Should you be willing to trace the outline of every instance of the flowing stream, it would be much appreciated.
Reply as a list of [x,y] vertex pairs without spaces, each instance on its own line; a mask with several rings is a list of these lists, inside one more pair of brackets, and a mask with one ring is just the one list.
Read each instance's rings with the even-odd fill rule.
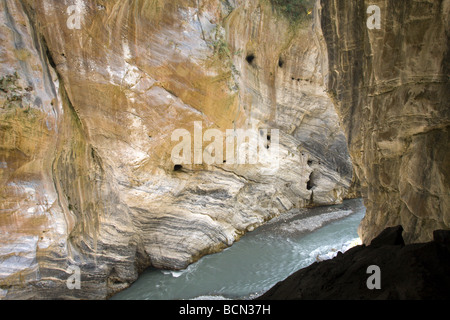
[[344,252],[353,246],[359,243],[357,228],[365,213],[365,208],[361,199],[345,200],[341,205],[306,209],[297,209],[276,218],[252,232],[248,233],[232,246],[219,253],[206,256],[182,271],[171,271],[152,269],[145,271],[134,284],[127,289],[115,295],[112,299],[152,300],[197,299],[250,299],[263,293],[274,285],[299,269],[306,267],[316,261],[332,258],[340,251]]

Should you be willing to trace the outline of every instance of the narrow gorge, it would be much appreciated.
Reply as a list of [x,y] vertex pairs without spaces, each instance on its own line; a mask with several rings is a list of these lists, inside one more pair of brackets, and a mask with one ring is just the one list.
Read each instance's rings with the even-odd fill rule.
[[[129,287],[147,267],[181,271],[204,256],[221,251],[270,220],[297,209],[340,204],[346,199],[363,197],[367,212],[357,232],[366,245],[387,227],[402,225],[405,244],[431,241],[435,230],[450,228],[449,191],[449,22],[450,0],[416,1],[375,0],[371,1],[189,0],[38,0],[0,0],[1,75],[0,80],[0,299],[107,299]],[[380,7],[380,28],[368,28],[369,5]],[[66,284],[74,269],[80,271],[82,288],[75,290]]]

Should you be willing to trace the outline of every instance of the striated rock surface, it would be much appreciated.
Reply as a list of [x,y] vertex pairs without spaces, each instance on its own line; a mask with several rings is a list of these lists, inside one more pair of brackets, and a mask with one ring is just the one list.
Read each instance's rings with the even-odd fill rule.
[[[0,104],[0,299],[26,298],[103,299],[128,286],[146,266],[179,270],[206,254],[221,250],[269,219],[293,208],[338,203],[347,196],[354,177],[345,138],[331,100],[325,90],[326,65],[324,43],[309,23],[294,27],[265,1],[146,1],[58,0],[24,1],[6,0],[0,2],[1,71]],[[172,151],[179,141],[172,141],[173,131],[184,128],[195,138],[194,122],[201,123],[201,135],[208,129],[227,130],[250,129],[264,136],[269,158],[279,139],[278,161],[241,165],[222,162],[174,165]],[[73,266],[80,269],[81,289],[70,290],[66,284]],[[280,130],[277,137],[273,129]]]
[[[362,245],[353,248],[344,253],[340,253],[333,259],[315,263],[308,267],[300,270],[276,285],[258,299],[283,300],[390,300],[448,300],[450,296],[450,277],[448,271],[448,267],[450,263],[450,230],[435,230],[434,238],[431,242],[405,245],[402,236],[403,228],[399,226],[385,229],[368,246]],[[370,268],[372,266],[379,267],[377,272]],[[379,280],[374,277],[378,272]]]
[[[328,88],[335,101],[346,136],[367,209],[367,213],[358,231],[366,244],[386,227],[402,224],[406,243],[431,241],[434,229],[450,229],[450,171],[449,127],[450,123],[449,46],[449,30],[450,0],[424,1],[339,1],[321,1],[320,15],[322,31],[328,54],[329,69]],[[366,21],[372,22],[375,12],[366,13],[369,5],[376,5],[380,10],[379,28],[369,29]]]

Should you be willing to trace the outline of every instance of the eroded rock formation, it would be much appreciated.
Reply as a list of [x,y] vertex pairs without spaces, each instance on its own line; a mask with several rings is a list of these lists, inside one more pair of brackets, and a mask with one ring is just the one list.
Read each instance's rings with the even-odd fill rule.
[[[366,244],[387,226],[402,224],[406,243],[431,240],[434,229],[449,229],[449,107],[448,65],[449,1],[372,1],[381,11],[380,29],[367,28],[367,1],[319,1],[309,23],[291,21],[272,8],[270,1],[212,0],[193,1],[7,0],[0,1],[1,72],[0,103],[0,298],[104,298],[128,286],[145,267],[181,269],[202,256],[226,248],[246,232],[291,208],[338,203],[347,195],[358,192],[349,186],[360,184],[368,211],[359,231]],[[268,132],[279,129],[279,165],[273,171],[270,164],[235,165],[227,162],[174,165],[172,152],[178,141],[172,141],[172,132],[183,128],[194,137],[201,123],[201,135],[208,129],[226,130],[251,129],[264,137],[266,148],[276,149],[276,135]],[[69,290],[66,285],[71,265],[81,269],[82,290]],[[347,149],[346,137],[354,163],[355,177]]]
[[[328,52],[329,67],[328,87],[334,99],[348,140],[350,151],[361,185],[367,211],[359,232],[366,244],[387,226],[402,225],[404,229],[404,238],[407,243],[430,241],[434,230],[450,228],[450,169],[449,126],[450,122],[449,47],[449,30],[450,0],[422,1],[339,1],[321,1],[321,27]],[[379,7],[380,29],[368,27],[367,22],[375,12],[368,11],[370,4]]]
[[[338,203],[347,195],[352,179],[352,167],[338,117],[325,89],[324,78],[326,71],[323,43],[309,24],[294,28],[265,1],[144,1],[58,0],[25,1],[5,0],[1,1],[0,36],[2,40],[0,132],[0,210],[0,298],[77,298],[102,299],[128,286],[148,266],[176,269],[183,268],[203,255],[223,249],[265,221],[291,208]],[[279,129],[279,166],[269,175],[264,165],[200,164],[175,166],[171,153],[177,142],[170,137],[176,129],[185,129],[195,136],[194,122],[201,123],[203,133],[208,129],[228,130],[251,129],[264,134],[268,149],[276,146],[269,132]],[[81,269],[81,290],[69,290],[66,284],[72,265]]]

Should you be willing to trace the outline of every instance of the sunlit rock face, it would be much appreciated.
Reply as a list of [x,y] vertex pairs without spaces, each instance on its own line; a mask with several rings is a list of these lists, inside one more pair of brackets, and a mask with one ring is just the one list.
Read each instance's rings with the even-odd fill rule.
[[[405,243],[428,241],[432,240],[432,232],[437,229],[446,229],[450,228],[449,163],[449,97],[449,22],[450,0],[426,1],[326,1],[321,3],[321,25],[328,52],[329,68],[328,87],[335,100],[349,144],[349,148],[361,183],[367,211],[359,232],[366,244],[386,227],[401,224],[404,229]],[[370,4],[379,7],[379,29],[375,22],[376,11],[368,10]]]
[[[269,219],[293,208],[340,203],[348,194],[353,171],[344,136],[332,103],[325,90],[326,63],[322,41],[309,22],[294,27],[264,1],[128,1],[60,0],[21,1],[7,0],[0,3],[1,70],[0,149],[0,298],[104,298],[128,286],[146,266],[179,270],[204,255],[221,250]],[[247,128],[264,142],[257,153],[266,160],[250,164],[232,164],[226,156],[226,130],[235,133]],[[172,133],[185,129],[191,139],[191,164],[173,162],[173,151],[181,140],[173,138]],[[223,133],[224,160],[206,161],[212,153],[207,147],[215,138],[206,137],[202,147],[195,143],[209,128]],[[68,282],[80,270],[81,289]]]

